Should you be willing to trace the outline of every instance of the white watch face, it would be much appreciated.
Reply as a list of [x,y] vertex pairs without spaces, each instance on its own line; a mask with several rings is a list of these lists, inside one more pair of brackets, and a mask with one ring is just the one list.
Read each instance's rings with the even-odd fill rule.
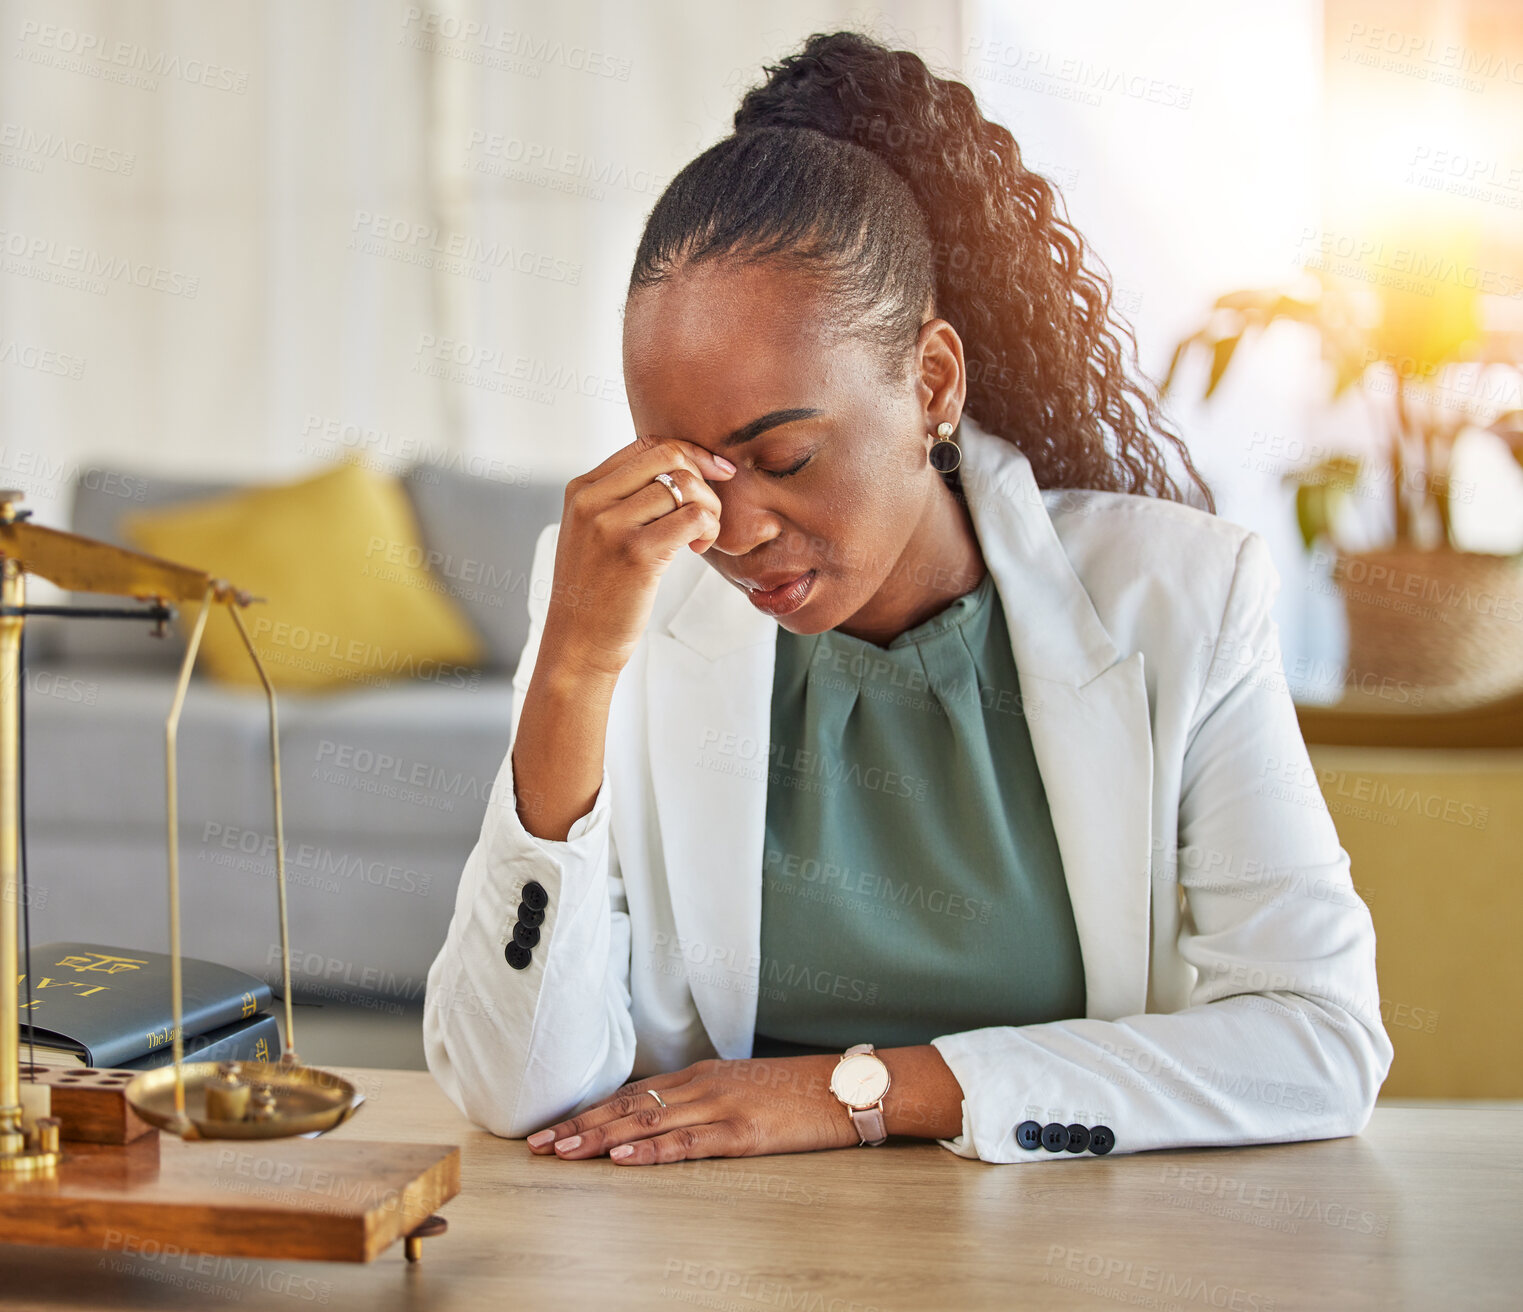
[[879,1101],[889,1086],[889,1073],[885,1064],[876,1056],[866,1053],[859,1053],[843,1059],[834,1069],[830,1085],[833,1094],[851,1106],[861,1108],[870,1106]]

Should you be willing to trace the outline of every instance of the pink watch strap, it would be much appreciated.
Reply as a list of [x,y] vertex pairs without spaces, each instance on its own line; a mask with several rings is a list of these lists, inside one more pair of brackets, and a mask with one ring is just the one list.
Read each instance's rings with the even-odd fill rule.
[[887,1137],[883,1113],[880,1105],[865,1109],[849,1109],[849,1113],[863,1143],[874,1146],[883,1143]]

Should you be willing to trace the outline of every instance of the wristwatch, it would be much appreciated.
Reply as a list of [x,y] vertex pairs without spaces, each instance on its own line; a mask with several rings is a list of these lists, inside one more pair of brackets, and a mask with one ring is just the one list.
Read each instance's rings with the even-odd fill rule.
[[874,1054],[874,1044],[860,1043],[848,1048],[833,1070],[829,1084],[830,1091],[844,1104],[860,1138],[859,1146],[879,1146],[887,1139],[882,1100],[890,1084],[889,1071],[883,1060]]

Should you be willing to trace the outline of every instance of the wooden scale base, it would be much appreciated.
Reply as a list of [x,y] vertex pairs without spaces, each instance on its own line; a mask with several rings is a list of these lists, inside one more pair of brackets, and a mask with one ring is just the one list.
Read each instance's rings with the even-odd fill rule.
[[454,1146],[317,1138],[185,1142],[143,1124],[124,1103],[122,1072],[76,1070],[39,1070],[36,1077],[56,1090],[54,1113],[63,1117],[63,1161],[49,1173],[0,1175],[0,1242],[138,1253],[181,1252],[270,1259],[369,1262],[401,1237],[410,1260],[417,1260],[421,1238],[445,1228],[433,1212],[460,1192],[459,1149]]

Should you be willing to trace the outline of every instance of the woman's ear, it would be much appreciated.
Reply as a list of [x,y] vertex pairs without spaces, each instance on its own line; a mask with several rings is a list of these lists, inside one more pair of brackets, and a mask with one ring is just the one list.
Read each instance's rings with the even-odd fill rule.
[[916,367],[919,399],[927,414],[941,415],[960,414],[965,403],[967,378],[962,342],[953,326],[946,319],[934,318],[922,324],[917,340]]

